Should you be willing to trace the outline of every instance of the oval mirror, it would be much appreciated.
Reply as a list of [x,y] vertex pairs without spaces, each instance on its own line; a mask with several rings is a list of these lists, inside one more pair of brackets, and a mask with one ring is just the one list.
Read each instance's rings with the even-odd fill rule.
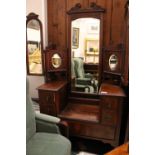
[[114,71],[116,69],[118,62],[118,57],[114,54],[112,54],[109,58],[109,66],[112,71]]
[[27,34],[27,74],[30,75],[41,75],[43,74],[43,70],[42,49],[42,34],[41,23],[38,18],[38,15],[34,14],[35,13],[30,13],[27,17],[27,26],[26,30]]
[[54,68],[59,68],[60,67],[62,62],[61,59],[60,55],[56,53],[54,54],[53,55],[51,59],[52,65]]
[[98,79],[99,71],[98,73],[100,47],[100,20],[96,18],[89,17],[87,18],[80,18],[76,19],[71,22],[71,91],[77,92],[88,93],[97,93],[98,91]]

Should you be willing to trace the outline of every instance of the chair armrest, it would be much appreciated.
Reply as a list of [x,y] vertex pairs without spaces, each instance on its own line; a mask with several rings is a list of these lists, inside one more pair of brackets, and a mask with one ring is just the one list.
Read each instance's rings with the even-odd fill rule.
[[42,132],[51,133],[55,133],[60,134],[60,132],[59,128],[56,124],[49,122],[48,122],[41,120],[37,120],[36,118],[36,132]]
[[65,121],[60,121],[60,123],[58,124],[60,131],[61,134],[67,138],[69,138],[69,126],[67,122]]
[[76,81],[77,84],[82,85],[91,85],[91,79],[89,78],[77,78]]
[[44,114],[42,114],[38,111],[36,111],[35,114],[36,119],[39,120],[45,121],[51,123],[55,123],[56,124],[60,122],[60,118],[54,117],[55,116],[51,116]]
[[35,112],[36,126],[36,132],[40,132],[55,133],[60,134],[59,127],[55,124],[58,124],[60,121],[60,119],[56,117],[51,116],[44,114],[42,114],[38,111]]
[[91,78],[92,80],[93,76],[91,73],[90,73],[85,73],[85,78]]

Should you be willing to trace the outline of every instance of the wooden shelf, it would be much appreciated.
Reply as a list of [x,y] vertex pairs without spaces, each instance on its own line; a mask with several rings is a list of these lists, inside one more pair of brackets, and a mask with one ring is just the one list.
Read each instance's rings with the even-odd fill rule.
[[59,114],[59,117],[64,119],[77,120],[91,122],[97,122],[95,123],[99,122],[99,106],[95,105],[89,105],[79,104],[69,103],[65,109]]

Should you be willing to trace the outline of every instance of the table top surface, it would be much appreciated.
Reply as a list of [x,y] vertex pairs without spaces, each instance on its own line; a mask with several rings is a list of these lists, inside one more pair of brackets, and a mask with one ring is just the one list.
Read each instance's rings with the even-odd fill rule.
[[129,155],[129,143],[126,143],[122,145],[117,147],[113,150],[103,155]]

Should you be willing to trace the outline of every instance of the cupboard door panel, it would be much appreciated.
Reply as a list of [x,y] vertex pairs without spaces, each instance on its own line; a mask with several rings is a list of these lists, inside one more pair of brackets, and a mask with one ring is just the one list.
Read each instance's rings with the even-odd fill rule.
[[102,100],[102,104],[103,108],[113,110],[117,110],[118,106],[118,100],[117,99],[110,96],[111,97],[104,97]]
[[85,123],[87,124],[77,123],[69,122],[70,134],[73,135],[85,136],[89,137],[103,139],[101,138],[106,139],[114,139],[115,135],[115,127],[106,126],[95,124],[91,124]]
[[105,125],[110,125],[114,126],[117,125],[117,119],[118,121],[117,117],[117,113],[115,111],[107,110],[103,109],[102,112],[102,114],[101,123]]
[[40,107],[42,105],[46,105],[55,104],[53,103],[54,97],[54,96],[52,92],[48,91],[39,91]]

